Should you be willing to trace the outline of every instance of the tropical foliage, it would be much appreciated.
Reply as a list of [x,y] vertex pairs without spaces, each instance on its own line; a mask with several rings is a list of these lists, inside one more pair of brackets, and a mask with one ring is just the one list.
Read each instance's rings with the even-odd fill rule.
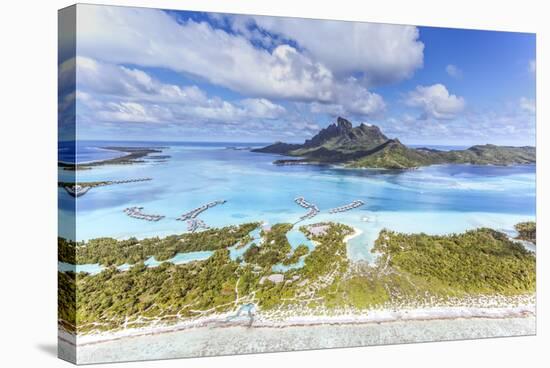
[[210,251],[221,249],[240,244],[245,244],[250,238],[249,233],[258,227],[260,223],[249,223],[237,226],[230,226],[217,229],[210,229],[199,232],[168,236],[163,238],[156,237],[139,240],[135,238],[131,238],[124,240],[119,240],[112,238],[97,238],[84,242],[76,243],[62,238],[58,239],[59,255],[59,260],[65,262],[73,264],[91,264],[98,263],[105,266],[128,264],[134,264],[146,260],[152,256],[159,261],[170,259],[178,253],[197,251]]
[[492,293],[515,294],[535,291],[535,256],[521,245],[508,239],[505,234],[487,228],[483,228],[459,234],[444,236],[432,236],[424,234],[402,234],[386,230],[382,231],[375,244],[374,251],[383,253],[383,261],[388,263],[390,267],[424,280],[432,286],[434,290],[447,290],[457,293]]
[[[532,293],[535,289],[535,255],[501,233],[490,229],[480,229],[447,236],[396,233],[388,230],[381,231],[373,249],[378,253],[376,264],[360,263],[350,264],[347,257],[345,238],[353,233],[353,229],[345,225],[324,222],[325,232],[313,234],[306,225],[299,228],[316,245],[311,251],[303,244],[292,250],[286,235],[293,225],[279,224],[261,232],[262,242],[249,246],[242,260],[231,260],[227,246],[240,241],[249,241],[248,234],[259,225],[255,223],[203,232],[186,237],[119,241],[96,239],[82,245],[60,240],[60,259],[71,260],[71,250],[76,248],[78,261],[97,262],[111,266],[96,275],[59,272],[59,296],[60,324],[67,330],[82,333],[148,325],[154,322],[171,323],[185,319],[234,310],[243,303],[254,303],[263,310],[298,309],[302,307],[313,307],[366,309],[387,304],[414,303],[429,300],[433,297],[442,298],[495,294],[510,295]],[[169,257],[173,252],[206,249],[215,250],[207,260],[177,265],[166,262],[157,267],[146,267],[143,261],[147,256]],[[290,264],[305,256],[304,267],[283,272],[284,281],[270,281],[267,277],[273,274],[272,267],[280,262]],[[121,262],[136,263],[127,271],[122,271],[113,266]]]
[[517,238],[522,240],[526,240],[531,242],[536,243],[536,222],[532,221],[528,221],[530,222],[522,222],[515,225],[515,230],[519,233]]

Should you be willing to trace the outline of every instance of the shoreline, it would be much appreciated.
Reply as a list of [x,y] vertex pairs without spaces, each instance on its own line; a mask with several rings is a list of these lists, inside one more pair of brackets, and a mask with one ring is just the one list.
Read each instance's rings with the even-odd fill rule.
[[414,322],[466,320],[486,319],[495,320],[536,317],[536,301],[534,294],[511,297],[501,297],[507,305],[502,306],[502,301],[495,297],[489,297],[479,298],[477,306],[451,306],[406,307],[400,306],[360,311],[349,310],[339,314],[317,314],[311,310],[306,310],[304,314],[280,318],[272,316],[270,312],[259,312],[255,317],[254,321],[250,326],[248,320],[237,322],[227,322],[228,317],[234,316],[234,311],[216,314],[191,320],[186,320],[173,324],[161,324],[115,331],[108,331],[92,334],[74,335],[60,329],[59,338],[72,345],[79,347],[138,337],[159,335],[187,330],[221,328],[221,329],[246,326],[250,329],[283,329],[291,327],[311,328],[321,326],[362,326]]
[[348,245],[349,241],[363,234],[363,230],[360,229],[356,227],[350,225],[346,225],[352,227],[354,231],[353,233],[345,236],[343,240],[344,243],[346,243],[346,247]]
[[250,328],[240,325],[228,328],[213,329],[209,328],[199,328],[165,334],[151,335],[96,344],[75,347],[59,340],[60,355],[69,360],[81,364],[91,363],[133,361],[157,359],[184,358],[278,352],[301,351],[319,349],[361,347],[385,345],[502,337],[531,336],[536,334],[536,319],[532,317],[517,318],[492,319],[486,318],[422,321],[398,321],[390,323],[354,325],[322,325],[302,327],[297,326],[282,329],[262,328]]
[[129,165],[145,162],[141,159],[151,154],[158,153],[162,153],[167,147],[126,147],[110,146],[108,147],[99,147],[100,149],[124,153],[118,157],[92,161],[83,163],[74,163],[62,161],[58,161],[58,167],[67,170],[88,170],[94,167],[108,165]]
[[346,249],[346,253],[348,254],[347,258],[352,262],[357,262],[350,259],[349,255],[350,253],[350,241],[355,238],[358,237],[363,234],[363,230],[351,225],[346,225],[351,227],[354,231],[353,233],[348,235],[344,237],[343,242],[345,243]]
[[[108,160],[115,159],[119,159],[124,157],[130,154],[123,151],[111,149],[103,147],[95,147],[95,149],[101,151],[116,152],[117,156],[116,157],[108,158],[98,159],[87,161],[78,162],[74,162],[59,160],[60,163],[68,165],[76,164],[77,165],[84,165],[93,164]],[[75,153],[75,157],[77,156]]]

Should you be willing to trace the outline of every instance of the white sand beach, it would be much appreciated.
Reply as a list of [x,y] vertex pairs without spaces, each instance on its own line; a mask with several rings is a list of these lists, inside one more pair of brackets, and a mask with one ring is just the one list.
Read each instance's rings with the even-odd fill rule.
[[536,307],[534,295],[513,297],[489,297],[462,301],[462,305],[449,306],[387,308],[364,311],[348,310],[306,310],[281,313],[258,311],[251,326],[247,318],[227,321],[233,313],[218,314],[168,325],[160,324],[142,328],[132,328],[116,331],[74,336],[60,330],[59,343],[61,354],[72,354],[76,344],[78,363],[94,363],[106,361],[120,361],[251,353],[404,343],[494,337],[532,335],[536,333]]
[[[422,302],[408,302],[383,306],[377,309],[360,310],[353,308],[293,308],[264,311],[256,306],[253,321],[246,315],[235,319],[236,310],[225,313],[217,313],[191,319],[187,318],[172,324],[151,321],[144,327],[123,329],[114,331],[96,332],[75,336],[60,330],[59,335],[60,356],[82,364],[104,362],[222,355],[374,345],[510,336],[532,335],[536,333],[536,299],[534,294],[514,296],[491,295],[440,300],[433,299]],[[362,229],[354,228],[354,232],[343,239],[347,243],[362,233]]]
[[[536,333],[536,320],[534,315],[523,317],[494,318],[490,317],[472,318],[400,320],[391,322],[352,323],[344,324],[312,324],[263,327],[248,327],[240,325],[224,327],[205,326],[180,329],[174,328],[169,332],[148,334],[97,343],[90,343],[77,346],[77,362],[81,364],[114,361],[123,361],[191,357],[285,351],[407,343],[510,336],[532,335]],[[60,348],[68,352],[72,350],[64,341],[60,341]]]

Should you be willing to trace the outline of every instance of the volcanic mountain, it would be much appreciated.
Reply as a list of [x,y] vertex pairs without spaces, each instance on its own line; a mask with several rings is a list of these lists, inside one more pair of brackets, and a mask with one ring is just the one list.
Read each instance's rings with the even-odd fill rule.
[[468,164],[489,165],[535,164],[536,160],[535,148],[527,146],[522,147],[498,146],[489,144],[473,146],[465,150],[442,151],[425,148],[411,148],[404,145],[396,138],[392,140],[383,134],[378,126],[363,124],[353,127],[352,123],[339,116],[336,122],[323,129],[313,137],[302,144],[291,144],[280,142],[261,148],[253,150],[253,152],[281,154],[286,156],[299,157],[299,159],[282,159],[274,162],[281,165],[315,163],[343,164],[349,167],[400,169],[412,168],[436,164]]

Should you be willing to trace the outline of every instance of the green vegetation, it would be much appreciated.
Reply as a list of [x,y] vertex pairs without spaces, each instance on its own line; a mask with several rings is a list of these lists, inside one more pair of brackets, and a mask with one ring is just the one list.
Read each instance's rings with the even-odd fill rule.
[[304,256],[309,253],[309,249],[306,245],[300,244],[289,257],[285,259],[282,263],[285,265],[289,265],[298,262],[301,257]]
[[274,161],[280,165],[292,165],[306,163],[337,163],[356,168],[365,168],[407,169],[430,165],[450,163],[459,164],[495,165],[532,164],[536,162],[536,152],[534,147],[514,147],[490,145],[477,145],[464,150],[456,150],[447,152],[424,148],[416,149],[410,148],[400,143],[399,139],[390,139],[383,134],[377,126],[364,124],[354,127],[346,119],[339,117],[336,124],[330,125],[302,144],[289,144],[278,142],[269,146],[254,150],[254,152],[282,154],[302,159],[286,159]]
[[489,164],[496,165],[527,164],[534,164],[536,161],[536,152],[535,147],[521,147],[499,146],[490,144],[473,146],[465,150],[457,150],[446,152],[438,151],[434,152],[435,160],[444,163],[461,163],[483,165]]
[[76,282],[76,275],[72,272],[58,272],[58,316],[59,324],[68,331],[74,331],[77,325],[76,320],[77,297]]
[[536,244],[536,222],[532,221],[527,221],[529,222],[522,222],[515,225],[515,229],[519,234],[516,239],[519,239],[529,241]]
[[112,183],[109,181],[94,181],[92,182],[77,182],[79,183],[71,182],[58,182],[58,186],[63,188],[66,187],[74,187],[75,185],[79,185],[82,187],[93,187],[109,185]]
[[118,240],[111,238],[96,238],[87,242],[77,243],[60,238],[58,242],[59,252],[59,261],[75,264],[83,264],[98,263],[105,266],[120,265],[125,263],[134,264],[146,260],[153,255],[157,261],[162,261],[172,258],[178,253],[197,251],[211,251],[225,248],[238,244],[245,244],[250,238],[249,233],[258,227],[260,223],[248,223],[237,226],[232,226],[216,229],[209,229],[204,231],[179,235],[173,235],[162,238],[156,237],[139,240],[132,238],[125,240]]
[[221,249],[214,252],[213,256],[202,262],[195,262],[176,266],[169,263],[164,263],[157,267],[148,268],[142,263],[133,266],[129,271],[123,272],[110,268],[94,276],[83,274],[77,275],[77,312],[78,332],[85,332],[95,328],[94,323],[99,322],[99,329],[104,330],[114,329],[122,327],[128,317],[134,327],[152,320],[159,320],[168,323],[180,317],[195,317],[201,315],[200,311],[212,309],[212,313],[231,309],[235,296],[234,289],[238,277],[237,272],[238,264],[229,259],[229,250]]
[[390,295],[386,289],[388,284],[391,285],[391,280],[379,277],[371,272],[367,275],[357,275],[345,280],[341,280],[336,287],[329,288],[326,292],[326,303],[328,307],[352,307],[360,309],[365,309],[380,306],[390,301]]
[[264,240],[263,244],[259,246],[255,244],[251,245],[243,255],[244,261],[248,263],[257,265],[263,268],[269,269],[274,265],[280,263],[288,265],[298,262],[299,258],[307,254],[310,250],[304,245],[300,245],[293,251],[286,235],[288,231],[292,230],[293,225],[286,223],[274,225],[269,231],[262,231],[260,234]]
[[109,165],[126,165],[146,162],[141,159],[153,153],[161,153],[163,147],[154,148],[144,147],[102,147],[105,149],[127,153],[124,156],[116,158],[90,162],[88,163],[78,164],[66,162],[58,162],[58,167],[62,168],[65,170],[88,170],[96,166]]
[[303,226],[299,229],[304,232],[309,238],[318,244],[305,260],[305,265],[301,273],[310,278],[315,278],[321,276],[339,269],[343,270],[347,268],[348,263],[346,245],[343,240],[348,235],[352,234],[354,230],[350,227],[342,224],[337,224],[331,223],[329,229],[322,234],[314,235],[310,232],[306,226]]
[[422,151],[411,149],[403,145],[397,140],[389,140],[373,152],[358,159],[352,161],[347,165],[350,167],[363,167],[376,168],[399,169],[406,169],[429,165],[435,163],[434,159]]
[[[346,271],[348,263],[344,238],[353,232],[353,229],[345,225],[333,223],[325,223],[329,227],[324,234],[314,235],[309,231],[307,226],[299,227],[301,231],[317,245],[305,258],[304,267],[285,272],[285,278],[288,282],[277,284],[269,282],[257,286],[256,294],[260,307],[264,310],[277,309],[283,306],[300,306],[305,305],[311,307],[318,305],[315,299],[324,298],[324,291],[338,281],[339,275]],[[260,275],[264,276],[270,274],[271,267],[279,262],[291,264],[298,260],[300,256],[308,251],[306,245],[300,245],[295,249],[293,254],[286,261],[279,258],[272,258],[270,264],[258,264],[264,268]],[[273,226],[271,230],[267,235],[275,229],[275,233],[269,237],[276,242],[271,243],[271,247],[279,248],[287,243],[286,236],[282,237],[281,233],[290,230],[289,224],[284,224],[280,227]],[[256,266],[255,259],[250,259],[252,266]],[[265,239],[262,247],[269,243]],[[260,263],[264,258],[259,257]]]
[[73,264],[77,264],[76,259],[76,242],[60,237],[58,237],[58,260],[62,262]]
[[[110,267],[96,275],[65,273],[59,273],[60,318],[78,323],[62,324],[65,329],[74,332],[77,325],[79,334],[97,330],[113,330],[124,326],[137,327],[156,321],[170,323],[182,318],[190,318],[212,313],[233,310],[238,303],[255,302],[264,310],[278,308],[285,298],[292,304],[301,302],[298,296],[303,290],[298,285],[299,280],[306,279],[311,283],[315,283],[319,276],[343,266],[347,264],[343,239],[352,230],[345,225],[333,224],[326,234],[315,238],[320,243],[306,258],[307,267],[285,273],[286,282],[278,284],[267,282],[260,284],[260,279],[271,274],[271,268],[274,264],[286,261],[291,262],[306,254],[308,250],[306,246],[300,245],[292,252],[285,233],[293,227],[288,224],[273,225],[270,231],[262,232],[264,239],[261,248],[268,244],[267,250],[247,259],[253,263],[243,265],[230,259],[228,250],[220,246],[208,260],[176,265],[164,263],[157,267],[147,267],[141,262],[137,263],[127,272]],[[124,260],[128,261],[128,248],[135,250],[137,245],[131,240],[114,243],[95,239],[86,244],[95,244],[87,250],[86,263],[108,258],[107,253],[114,252],[113,259],[117,258],[116,254],[121,253]],[[66,253],[65,260],[69,260],[73,243],[62,240],[60,244],[60,255]],[[232,233],[242,232],[243,237],[255,228],[250,223],[233,229]],[[111,258],[107,264],[118,264],[122,259],[114,263]]]
[[442,298],[471,296],[492,294],[513,295],[535,292],[535,256],[520,245],[508,239],[506,235],[489,229],[479,229],[461,234],[445,236],[432,236],[424,234],[403,234],[384,230],[380,233],[373,250],[381,253],[375,266],[359,263],[338,282],[318,293],[324,295],[325,304],[329,307],[340,307],[371,308],[388,303],[414,303],[418,301],[429,301],[432,296]]
[[339,117],[336,122],[321,130],[317,135],[301,144],[289,144],[278,142],[272,145],[262,148],[254,150],[256,152],[285,154],[293,156],[301,156],[311,158],[320,158],[324,156],[329,159],[328,155],[324,155],[324,152],[335,154],[348,154],[359,151],[371,150],[386,142],[389,139],[381,132],[379,128],[373,125],[362,124],[356,127],[352,126],[351,122],[343,118]]
[[283,224],[276,224],[268,232],[262,230],[260,234],[264,240],[264,242],[261,247],[257,246],[251,246],[244,254],[244,260],[248,263],[254,263],[259,265],[262,267],[269,267],[286,259],[288,254],[291,252],[291,246],[285,234],[292,228],[292,224]]
[[[431,297],[443,298],[498,294],[513,295],[532,293],[535,289],[535,256],[499,232],[485,228],[447,236],[432,236],[424,234],[404,234],[382,230],[373,249],[380,254],[375,265],[359,262],[352,265],[347,258],[345,238],[353,233],[353,229],[343,224],[323,223],[327,230],[315,236],[306,225],[299,228],[316,246],[310,253],[304,244],[292,251],[285,234],[293,227],[289,224],[276,224],[268,231],[262,231],[262,245],[252,245],[245,253],[244,262],[231,260],[227,246],[250,241],[248,234],[259,225],[252,223],[181,236],[122,241],[95,239],[81,245],[59,239],[60,260],[69,261],[74,258],[83,263],[100,263],[111,266],[96,275],[59,272],[59,324],[68,331],[88,333],[93,331],[145,326],[154,322],[174,323],[180,320],[231,311],[244,303],[256,303],[264,312],[322,306],[330,309],[344,307],[362,309],[413,302],[430,302]],[[177,265],[166,262],[157,267],[146,267],[142,261],[152,255],[164,259],[169,258],[174,252],[212,249],[215,253],[206,260]],[[305,255],[304,267],[287,271],[282,282],[269,281],[272,266],[279,263],[292,264]],[[114,265],[124,263],[136,263],[127,271],[120,271]]]
[[388,266],[400,272],[426,281],[429,290],[452,295],[493,293],[508,294],[518,294],[535,291],[535,256],[519,244],[508,239],[505,234],[489,229],[483,228],[456,235],[442,236],[432,236],[424,234],[402,234],[383,230],[375,243],[374,251],[383,253],[383,262],[387,262]]

